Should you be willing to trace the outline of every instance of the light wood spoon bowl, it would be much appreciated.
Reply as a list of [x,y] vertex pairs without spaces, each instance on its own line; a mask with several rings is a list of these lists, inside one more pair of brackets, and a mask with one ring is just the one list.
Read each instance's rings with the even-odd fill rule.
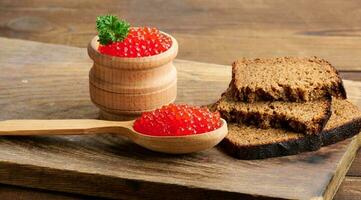
[[205,150],[213,147],[219,143],[228,133],[226,121],[222,119],[222,126],[219,128],[213,131],[200,134],[181,136],[153,136],[147,135],[137,132],[133,129],[133,125],[134,121],[110,121],[91,119],[71,119],[69,120],[12,120],[0,121],[0,135],[12,136],[17,135],[17,136],[34,135],[75,135],[90,134],[113,133],[125,136],[137,144],[143,147],[154,151],[173,154],[179,154],[190,153]]

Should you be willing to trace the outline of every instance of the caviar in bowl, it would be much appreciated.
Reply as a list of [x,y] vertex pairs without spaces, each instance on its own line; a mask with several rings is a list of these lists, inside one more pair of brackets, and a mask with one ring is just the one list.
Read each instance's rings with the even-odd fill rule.
[[152,56],[157,55],[166,51],[172,46],[172,38],[158,30],[157,28],[145,27],[131,27],[127,36],[124,40],[115,42],[105,45],[99,45],[98,49],[100,53],[120,57],[126,57],[131,58]]

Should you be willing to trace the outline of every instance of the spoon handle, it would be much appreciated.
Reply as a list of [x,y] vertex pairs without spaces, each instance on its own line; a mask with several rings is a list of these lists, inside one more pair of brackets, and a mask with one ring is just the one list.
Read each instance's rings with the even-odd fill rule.
[[118,121],[110,121],[91,119],[62,119],[58,120],[12,120],[0,121],[0,135],[74,135],[85,134],[108,133],[119,133],[127,137],[131,137],[132,132],[131,129],[133,121],[126,121],[122,122]]

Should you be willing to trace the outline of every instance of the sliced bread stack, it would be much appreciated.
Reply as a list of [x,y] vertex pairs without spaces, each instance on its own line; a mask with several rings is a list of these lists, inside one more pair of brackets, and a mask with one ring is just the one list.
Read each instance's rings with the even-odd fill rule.
[[284,57],[280,58],[254,59],[241,59],[232,64],[232,80],[228,88],[222,95],[221,99],[213,106],[229,124],[229,135],[220,143],[228,153],[240,159],[257,159],[295,154],[305,151],[317,150],[322,146],[334,143],[357,134],[361,128],[361,111],[355,106],[346,100],[346,93],[342,81],[334,67],[325,60],[315,57],[305,58]]

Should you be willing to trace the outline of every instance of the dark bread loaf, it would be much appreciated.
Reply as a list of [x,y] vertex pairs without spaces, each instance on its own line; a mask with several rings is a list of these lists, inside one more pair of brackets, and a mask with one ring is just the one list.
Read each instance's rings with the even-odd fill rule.
[[229,132],[225,139],[221,143],[221,145],[228,154],[240,159],[259,159],[280,156],[292,155],[306,151],[313,151],[318,149],[322,146],[329,145],[345,139],[359,133],[361,129],[361,112],[357,107],[346,100],[337,99],[333,99],[332,104],[332,114],[324,129],[320,134],[308,135],[292,132],[280,129],[260,129],[253,127],[240,124],[229,124]]
[[331,97],[308,102],[301,103],[293,102],[271,101],[262,101],[251,103],[236,101],[232,97],[231,90],[227,90],[222,96],[222,97],[216,104],[216,110],[218,110],[223,118],[228,122],[241,123],[248,125],[254,125],[259,128],[282,128],[299,133],[312,134],[320,133],[331,115]]
[[333,96],[346,99],[346,93],[341,79],[336,69],[328,62],[322,59],[315,57],[304,58],[290,57],[282,57],[278,58],[250,59],[243,58],[233,63],[232,68],[232,79],[230,86],[234,85],[234,91],[232,92],[237,100],[251,102],[263,100],[304,101],[309,101],[332,95]]

